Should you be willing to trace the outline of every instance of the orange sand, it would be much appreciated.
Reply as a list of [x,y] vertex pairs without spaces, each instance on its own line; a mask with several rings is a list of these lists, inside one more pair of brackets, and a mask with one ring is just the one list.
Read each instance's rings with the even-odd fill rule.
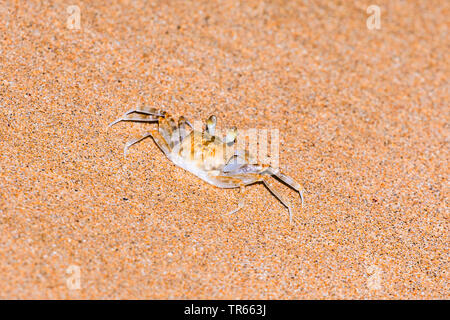
[[[375,298],[432,299],[449,297],[449,230],[447,206],[449,95],[449,1],[376,1],[381,8],[381,30],[368,30],[366,25],[368,1],[179,1],[170,2],[116,1],[109,5],[88,1],[76,1],[81,13],[81,31],[67,28],[68,1],[3,1],[0,9],[0,298],[9,298],[158,298],[243,298],[282,299]],[[301,210],[298,195],[277,182],[273,183],[294,206],[296,223],[290,225],[286,209],[261,185],[250,186],[245,197],[246,207],[233,217],[222,215],[238,205],[239,191],[215,188],[168,162],[151,139],[136,145],[125,159],[122,154],[124,143],[153,125],[124,123],[108,129],[107,124],[138,103],[146,103],[197,120],[216,113],[221,129],[235,125],[241,128],[276,128],[280,129],[282,170],[306,186],[306,206]],[[69,266],[80,266],[80,290],[67,287]]]

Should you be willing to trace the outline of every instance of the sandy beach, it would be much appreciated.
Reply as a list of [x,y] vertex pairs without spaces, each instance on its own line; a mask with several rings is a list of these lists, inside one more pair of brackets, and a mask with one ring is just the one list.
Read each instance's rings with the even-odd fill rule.
[[[449,299],[449,213],[448,209],[449,145],[449,1],[412,1],[181,1],[112,1],[107,6],[100,1],[1,1],[0,10],[0,261],[0,299]],[[124,143],[156,127],[153,123],[120,123],[108,129],[108,124],[137,105],[147,105],[198,121],[216,114],[219,128],[279,129],[280,169],[305,187],[305,205],[301,208],[299,194],[273,179],[273,185],[293,207],[294,223],[290,223],[286,208],[260,183],[247,187],[244,208],[232,216],[224,214],[237,207],[241,195],[237,189],[219,189],[172,164],[149,138],[123,154]]]

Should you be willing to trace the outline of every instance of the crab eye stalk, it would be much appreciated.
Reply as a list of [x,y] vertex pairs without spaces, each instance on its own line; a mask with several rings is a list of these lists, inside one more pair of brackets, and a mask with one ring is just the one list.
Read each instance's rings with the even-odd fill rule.
[[231,143],[232,145],[235,141],[237,136],[237,129],[235,126],[228,130],[228,131],[225,138],[225,142],[230,145]]
[[214,136],[215,132],[216,124],[217,121],[216,116],[212,115],[206,121],[206,127],[207,125],[206,131],[212,136]]

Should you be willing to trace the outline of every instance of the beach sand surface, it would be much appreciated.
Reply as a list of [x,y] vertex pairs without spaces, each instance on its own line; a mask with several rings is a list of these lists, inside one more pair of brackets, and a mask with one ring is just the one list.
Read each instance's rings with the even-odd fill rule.
[[[0,7],[0,221],[0,299],[436,299],[449,298],[448,148],[449,98],[449,1],[376,1],[380,9],[380,28],[376,28],[376,9],[367,1],[319,1],[110,1],[75,1],[76,8],[65,1],[3,1]],[[169,162],[151,139],[138,143],[125,158],[122,152],[125,142],[155,128],[155,124],[121,123],[109,129],[107,125],[128,110],[142,104],[165,110],[174,116],[203,121],[215,113],[219,128],[279,129],[281,170],[305,186],[305,205],[302,209],[298,194],[275,180],[271,183],[293,207],[294,222],[290,225],[287,210],[261,183],[247,187],[244,208],[232,216],[224,214],[238,206],[239,190],[215,188]]]

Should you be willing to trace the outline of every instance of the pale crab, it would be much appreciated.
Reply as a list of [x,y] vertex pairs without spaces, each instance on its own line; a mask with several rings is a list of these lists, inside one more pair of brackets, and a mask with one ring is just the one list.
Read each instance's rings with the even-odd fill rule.
[[[110,126],[122,121],[154,123],[158,122],[158,130],[153,130],[141,136],[126,143],[124,150],[125,155],[129,147],[151,136],[166,157],[176,165],[190,172],[208,183],[220,188],[242,188],[260,181],[288,210],[291,223],[293,218],[291,208],[270,185],[267,180],[270,177],[274,177],[298,192],[300,196],[302,207],[304,202],[302,186],[291,178],[269,165],[256,163],[253,156],[246,151],[238,150],[228,157],[225,151],[236,142],[237,130],[235,126],[227,132],[226,137],[222,139],[215,135],[216,127],[216,116],[210,116],[206,121],[206,128],[205,132],[195,130],[190,122],[181,115],[177,124],[167,112],[148,107],[139,107],[128,111],[120,118],[110,124]],[[242,194],[237,208],[227,214],[232,214],[244,207]],[[190,132],[186,131],[187,127],[190,127]]]

